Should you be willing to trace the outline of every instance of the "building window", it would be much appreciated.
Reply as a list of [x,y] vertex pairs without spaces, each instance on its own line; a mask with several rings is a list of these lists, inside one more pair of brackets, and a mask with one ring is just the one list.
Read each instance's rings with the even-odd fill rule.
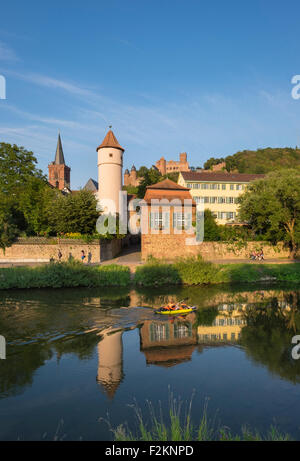
[[181,230],[186,229],[186,230],[191,228],[192,224],[192,214],[190,213],[173,212],[173,228],[176,229]]
[[150,212],[150,228],[156,230],[161,230],[168,229],[169,227],[169,213],[160,211],[158,212]]
[[226,184],[222,184],[222,190],[226,190]]
[[209,184],[203,183],[205,184],[201,184],[201,189],[208,189],[209,188]]
[[150,326],[150,341],[153,342],[158,342],[162,341],[169,340],[170,334],[169,326],[168,323],[161,324],[157,324],[151,323]]
[[111,157],[113,157],[113,154],[111,153],[108,155]]
[[234,203],[234,198],[232,197],[226,197],[226,202],[227,204],[231,204]]
[[234,184],[230,184],[230,190],[234,190]]
[[241,184],[237,184],[236,186],[236,190],[242,190],[242,185]]

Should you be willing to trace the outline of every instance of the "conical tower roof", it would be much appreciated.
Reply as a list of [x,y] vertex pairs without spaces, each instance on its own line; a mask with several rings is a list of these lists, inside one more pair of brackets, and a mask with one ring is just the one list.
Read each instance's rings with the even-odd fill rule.
[[101,145],[98,146],[97,151],[101,148],[106,147],[116,148],[122,150],[124,153],[124,148],[121,147],[116,138],[112,130],[109,130],[106,135]]
[[60,134],[58,136],[58,140],[57,145],[55,157],[54,164],[65,164],[64,154],[63,153],[62,144]]

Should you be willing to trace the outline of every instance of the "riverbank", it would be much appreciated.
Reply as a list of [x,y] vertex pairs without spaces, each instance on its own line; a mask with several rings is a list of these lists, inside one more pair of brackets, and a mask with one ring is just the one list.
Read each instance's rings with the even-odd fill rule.
[[206,285],[248,283],[258,283],[263,282],[272,283],[279,282],[300,283],[300,263],[288,264],[269,264],[265,263],[251,264],[246,263],[226,264],[216,264],[197,258],[188,258],[172,263],[164,263],[154,260],[133,268],[129,266],[113,264],[97,266],[85,265],[79,262],[65,263],[51,263],[33,267],[29,266],[0,268],[0,289],[49,288],[92,287],[128,286],[132,284],[137,286],[152,287],[174,285]]
[[0,289],[11,289],[16,288],[20,289],[29,288],[58,288],[81,287],[128,286],[130,282],[130,271],[128,267],[124,266],[111,265],[105,266],[90,266],[77,262],[70,263],[52,263],[40,266],[32,267],[13,267],[0,269]]
[[190,258],[171,264],[162,263],[155,261],[137,267],[134,278],[134,283],[138,285],[145,286],[180,285],[180,284],[191,285],[202,285],[234,283],[282,282],[300,283],[300,263],[288,264],[268,264],[264,263],[252,264],[245,263],[227,264],[215,264],[200,259]]

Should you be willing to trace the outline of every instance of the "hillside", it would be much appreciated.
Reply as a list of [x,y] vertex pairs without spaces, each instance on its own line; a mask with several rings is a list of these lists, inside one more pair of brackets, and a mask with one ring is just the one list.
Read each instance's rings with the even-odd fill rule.
[[247,150],[238,152],[231,156],[227,156],[225,159],[211,158],[204,164],[204,169],[211,169],[215,165],[219,164],[221,161],[225,161],[226,165],[226,169],[228,172],[237,171],[240,173],[257,173],[255,174],[265,173],[283,168],[295,168],[300,167],[300,149],[295,149],[287,147],[285,148],[269,148],[259,149],[255,151]]

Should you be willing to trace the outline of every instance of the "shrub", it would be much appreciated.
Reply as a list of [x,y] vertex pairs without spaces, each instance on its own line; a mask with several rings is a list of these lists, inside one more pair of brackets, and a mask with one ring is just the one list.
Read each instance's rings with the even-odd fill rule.
[[213,283],[217,281],[216,276],[217,273],[216,268],[217,266],[210,262],[203,260],[200,255],[197,257],[191,257],[178,260],[174,265],[174,267],[179,275],[182,283],[191,285],[196,284],[206,284]]
[[0,289],[25,288],[43,288],[49,287],[53,288],[70,287],[89,287],[112,286],[127,286],[130,282],[130,271],[128,267],[115,265],[99,266],[92,267],[86,266],[79,262],[72,262],[68,263],[52,263],[37,267],[17,267],[0,269]]
[[135,273],[134,282],[139,285],[150,286],[158,286],[170,284],[180,284],[181,280],[176,268],[172,265],[158,262],[153,259],[151,261],[142,266],[137,268]]

